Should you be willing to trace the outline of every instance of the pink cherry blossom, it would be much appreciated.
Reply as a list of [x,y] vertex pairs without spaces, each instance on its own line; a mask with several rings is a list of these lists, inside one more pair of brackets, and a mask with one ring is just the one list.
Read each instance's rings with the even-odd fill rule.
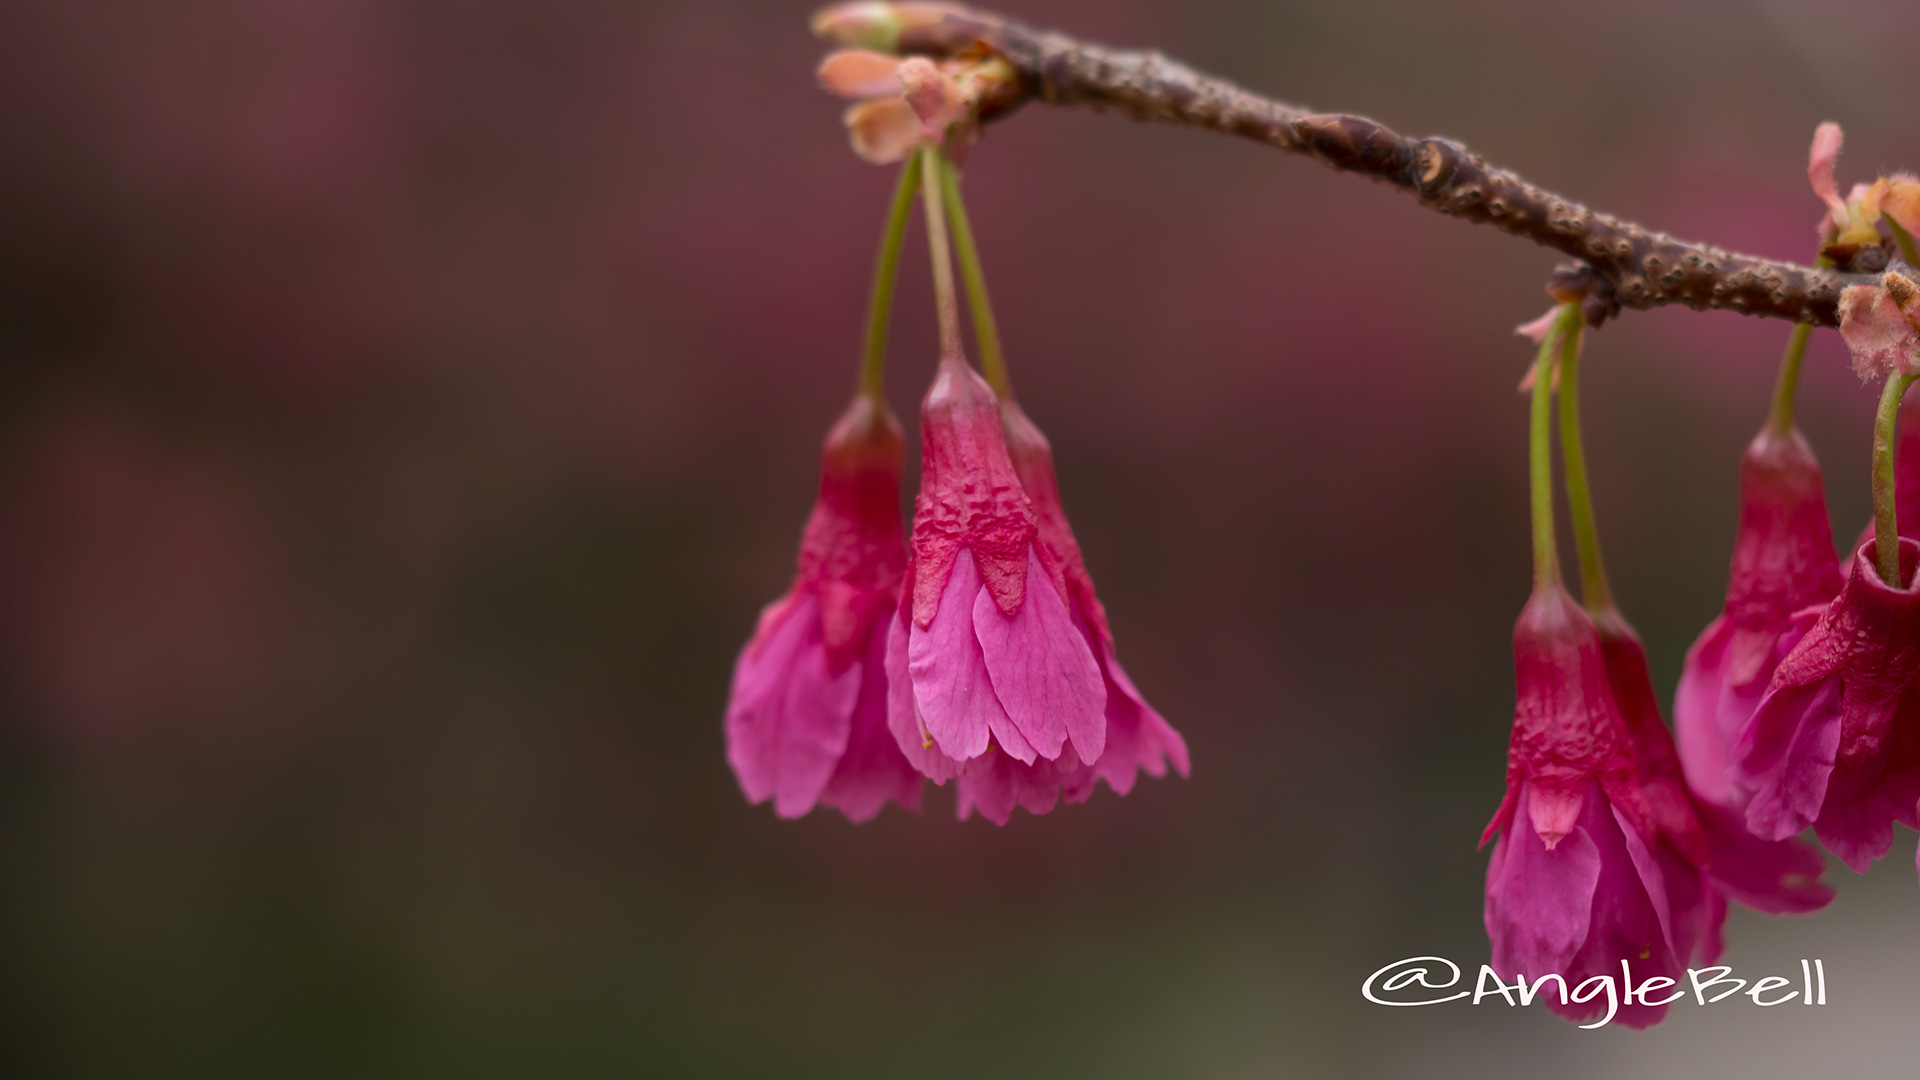
[[828,435],[824,448],[820,494],[804,532],[794,586],[764,611],[754,635],[737,662],[726,718],[728,760],[750,802],[772,801],[779,817],[800,817],[819,804],[836,807],[856,823],[874,817],[889,799],[917,810],[921,779],[902,756],[886,725],[886,615],[896,601],[906,565],[899,515],[899,487],[903,442],[898,424],[879,402],[858,397]]
[[1824,608],[1795,616],[1812,624],[1778,668],[1760,704],[1733,748],[1740,781],[1754,791],[1746,811],[1747,828],[1764,839],[1790,838],[1811,825],[1827,848],[1858,872],[1890,849],[1894,821],[1916,826],[1916,800],[1920,800],[1920,696],[1913,683],[1920,668],[1920,589],[1913,584],[1913,569],[1920,560],[1920,541],[1900,539],[1903,587],[1883,582],[1873,564],[1871,544],[1856,550],[1843,591]]
[[1775,669],[1809,624],[1792,620],[1796,611],[1827,602],[1841,590],[1842,576],[1833,541],[1820,469],[1813,452],[1796,430],[1776,431],[1770,424],[1751,441],[1741,460],[1739,519],[1723,613],[1705,629],[1688,652],[1673,705],[1679,750],[1689,786],[1705,801],[1724,806],[1743,805],[1734,789],[1730,748],[1764,693]]
[[[1007,757],[1022,765],[1098,762],[1107,748],[1107,681],[1086,636],[1075,624],[1062,567],[1040,539],[1034,508],[1010,460],[994,391],[960,359],[952,355],[942,362],[922,408],[923,479],[915,510],[907,584],[889,634],[887,661],[891,682],[889,724],[908,760],[937,782],[961,775],[1001,788],[1011,783],[1005,764],[982,758]],[[1011,807],[1003,800],[972,800],[989,817]],[[1051,808],[1052,799],[1015,799],[1037,813]]]
[[[1705,928],[1719,925],[1692,859],[1678,860],[1689,876],[1670,885],[1653,848],[1660,838],[1656,814],[1643,789],[1633,740],[1612,693],[1596,627],[1558,583],[1536,588],[1515,626],[1514,643],[1517,694],[1507,773],[1508,789],[1481,842],[1500,834],[1488,870],[1484,919],[1492,944],[1491,966],[1505,980],[1559,974],[1571,985],[1594,976],[1619,976],[1622,960],[1631,963],[1636,979],[1680,976],[1686,952],[1718,947]],[[1665,1006],[1623,1005],[1617,1019],[1639,1029],[1660,1021]],[[1549,992],[1548,1005],[1554,1012],[1580,1021],[1598,1014],[1604,1003],[1563,1003]],[[1669,888],[1682,894],[1691,921],[1677,949]]]
[[1634,746],[1642,788],[1657,826],[1657,839],[1650,846],[1663,872],[1676,957],[1685,963],[1714,964],[1720,952],[1727,896],[1767,913],[1801,913],[1816,910],[1830,902],[1834,892],[1820,881],[1825,862],[1815,848],[1795,840],[1763,840],[1749,834],[1733,810],[1702,799],[1688,786],[1672,736],[1661,718],[1642,642],[1616,610],[1595,615],[1609,687]]

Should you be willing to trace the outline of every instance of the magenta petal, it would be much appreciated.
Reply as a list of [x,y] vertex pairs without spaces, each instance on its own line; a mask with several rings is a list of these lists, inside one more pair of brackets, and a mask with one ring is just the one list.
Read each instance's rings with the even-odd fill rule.
[[906,809],[918,811],[923,777],[901,752],[888,726],[888,681],[886,666],[887,623],[875,620],[869,632],[869,642],[862,659],[859,694],[854,706],[846,749],[820,798],[821,804],[836,807],[856,824],[874,818],[889,799]]
[[967,820],[975,810],[996,825],[1005,826],[1019,800],[1017,782],[1010,771],[1019,765],[1004,753],[992,753],[966,762],[957,786],[956,813],[960,820]]
[[1733,795],[1729,747],[1718,722],[1720,698],[1728,677],[1728,649],[1734,630],[1724,615],[1710,624],[1689,650],[1675,695],[1674,722],[1678,750],[1687,783],[1699,797],[1717,804],[1727,803]]
[[1588,934],[1594,894],[1601,870],[1599,850],[1584,829],[1574,829],[1550,852],[1533,828],[1521,827],[1504,830],[1491,860],[1484,918],[1493,947],[1492,966],[1505,977],[1537,976],[1563,971]]
[[1810,686],[1785,686],[1769,691],[1735,748],[1744,781],[1756,790],[1745,815],[1749,831],[1766,840],[1783,840],[1801,833],[1818,816],[1834,765],[1841,732],[1842,683],[1832,677]]
[[1041,758],[1058,759],[1062,743],[1070,736],[1081,760],[1097,761],[1106,745],[1106,689],[1098,664],[1053,583],[1030,548],[1025,600],[1012,617],[1004,615],[983,589],[974,602],[973,624],[997,698],[1017,727]]
[[1909,765],[1902,767],[1892,754],[1884,750],[1859,768],[1836,768],[1831,775],[1815,829],[1826,848],[1857,872],[1865,872],[1872,862],[1887,855],[1893,839],[1892,825],[1895,820],[1914,826],[1916,798],[1920,798],[1920,780]]
[[1750,833],[1736,810],[1701,803],[1695,807],[1709,849],[1708,873],[1715,885],[1733,899],[1753,909],[1772,914],[1806,913],[1823,907],[1833,899],[1834,891],[1820,880],[1827,864],[1816,849],[1797,840],[1766,841]]
[[1183,778],[1190,776],[1190,756],[1184,738],[1146,701],[1119,662],[1110,644],[1104,647],[1106,673],[1110,681],[1109,703],[1115,698],[1113,691],[1117,689],[1120,696],[1138,710],[1140,719],[1139,750],[1136,756],[1141,767],[1156,778],[1164,775],[1165,767],[1163,756]]
[[940,784],[959,775],[960,764],[941,751],[933,742],[917,706],[908,667],[909,619],[905,601],[888,624],[886,647],[887,723],[898,750],[917,771]]
[[991,726],[1011,726],[994,691],[974,628],[975,599],[983,589],[972,551],[962,548],[955,555],[935,613],[924,630],[916,624],[910,627],[907,648],[908,668],[914,699],[927,732],[947,756],[961,762],[979,756],[987,750]]
[[[1669,904],[1669,889],[1657,858],[1653,854],[1633,824],[1617,808],[1609,807],[1619,829],[1632,865],[1638,874],[1640,887],[1652,907],[1663,940],[1670,951],[1679,951],[1674,948],[1673,916]],[[1602,885],[1609,880],[1603,874]]]
[[727,718],[728,759],[750,801],[757,803],[773,795],[777,814],[797,818],[811,809],[845,749],[860,679],[857,664],[835,675],[829,673],[817,602],[809,594],[798,599],[744,651],[736,667],[734,687]]

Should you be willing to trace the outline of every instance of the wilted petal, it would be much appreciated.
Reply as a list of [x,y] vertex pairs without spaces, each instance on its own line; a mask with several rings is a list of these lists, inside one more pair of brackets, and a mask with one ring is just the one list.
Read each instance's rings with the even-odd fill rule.
[[1808,176],[1813,190],[1830,208],[1834,225],[1838,228],[1848,220],[1848,213],[1845,201],[1840,198],[1835,181],[1835,168],[1843,141],[1842,129],[1836,122],[1823,122],[1817,128],[1810,150]]
[[1857,284],[1844,290],[1840,302],[1841,332],[1851,354],[1855,373],[1865,380],[1883,377],[1894,371],[1911,375],[1920,369],[1920,336],[1885,288]]

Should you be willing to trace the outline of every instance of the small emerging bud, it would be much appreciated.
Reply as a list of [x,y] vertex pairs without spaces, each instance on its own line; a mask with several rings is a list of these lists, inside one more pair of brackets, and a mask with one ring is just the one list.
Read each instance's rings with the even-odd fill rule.
[[810,19],[810,29],[816,37],[844,46],[888,52],[896,52],[901,25],[891,3],[865,1],[861,2],[841,3],[820,9]]

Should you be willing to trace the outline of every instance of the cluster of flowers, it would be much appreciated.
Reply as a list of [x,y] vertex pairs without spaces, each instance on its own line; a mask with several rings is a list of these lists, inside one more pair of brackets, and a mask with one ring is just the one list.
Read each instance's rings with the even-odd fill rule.
[[[1887,378],[1876,448],[1876,516],[1898,521],[1898,544],[1882,544],[1870,524],[1846,560],[1837,561],[1818,462],[1791,420],[1792,392],[1808,328],[1797,329],[1772,416],[1741,459],[1739,521],[1724,612],[1706,628],[1687,656],[1675,703],[1676,744],[1661,720],[1640,642],[1611,603],[1592,534],[1571,384],[1578,322],[1545,320],[1522,329],[1544,340],[1536,375],[1535,469],[1544,475],[1546,387],[1538,375],[1558,345],[1563,447],[1582,565],[1584,610],[1561,584],[1551,553],[1515,628],[1516,708],[1505,796],[1482,841],[1499,834],[1488,872],[1485,912],[1495,970],[1506,977],[1583,979],[1618,973],[1624,960],[1643,976],[1677,977],[1690,962],[1717,960],[1728,898],[1768,913],[1808,913],[1831,900],[1818,850],[1796,839],[1810,825],[1825,847],[1858,872],[1890,850],[1893,821],[1920,828],[1920,584],[1920,432],[1907,430],[1896,455],[1890,447],[1901,395],[1920,363],[1920,323],[1903,274],[1894,269],[1875,287],[1851,289],[1848,341],[1863,376]],[[1861,186],[1841,201],[1832,181],[1841,132],[1829,123],[1815,137],[1809,176],[1830,210],[1820,221],[1823,261],[1854,259],[1862,248],[1900,246],[1912,256],[1910,230],[1920,226],[1920,184],[1905,176]],[[1631,1003],[1619,1019],[1639,1028],[1659,1021],[1666,1007]],[[1598,1008],[1548,1000],[1555,1012],[1587,1020]],[[1541,490],[1536,476],[1536,544],[1540,543]],[[1543,541],[1552,545],[1550,506]]]
[[[849,48],[828,56],[820,75],[828,89],[860,100],[845,117],[856,152],[874,162],[908,159],[895,218],[900,219],[915,176],[922,178],[942,321],[941,358],[921,408],[922,478],[908,539],[903,542],[900,497],[904,438],[871,376],[826,439],[819,498],[803,535],[796,579],[788,593],[767,607],[737,663],[726,721],[729,760],[750,801],[772,800],[780,817],[799,817],[817,804],[836,807],[856,822],[873,817],[889,799],[917,810],[923,779],[957,780],[958,811],[1005,824],[1016,805],[1038,815],[1090,796],[1097,780],[1125,795],[1141,770],[1163,776],[1169,762],[1184,776],[1190,765],[1184,740],[1143,698],[1118,662],[1108,622],[1060,500],[1050,444],[1013,398],[1003,373],[992,387],[961,355],[939,187],[945,182],[947,208],[961,214],[948,147],[965,145],[973,111],[995,76],[992,60],[946,65]],[[888,5],[850,5],[827,30],[872,39],[871,7],[888,16]],[[986,302],[968,275],[976,319]],[[970,235],[957,218],[964,257],[970,256]]]
[[[1729,899],[1772,914],[1813,912],[1832,900],[1819,849],[1798,837],[1807,829],[1857,872],[1890,850],[1893,822],[1920,826],[1920,431],[1894,446],[1902,394],[1920,374],[1920,287],[1913,282],[1920,179],[1894,175],[1840,196],[1833,177],[1842,134],[1828,123],[1815,136],[1808,177],[1827,208],[1819,223],[1822,265],[1885,273],[1841,296],[1842,330],[1862,377],[1886,379],[1875,435],[1875,519],[1844,561],[1836,557],[1818,462],[1792,422],[1794,388],[1810,327],[1796,327],[1768,421],[1741,459],[1740,516],[1724,610],[1689,651],[1674,707],[1678,742],[1662,718],[1641,641],[1614,604],[1601,562],[1579,434],[1576,374],[1582,331],[1580,286],[1556,280],[1556,309],[1520,330],[1540,345],[1530,388],[1535,581],[1513,632],[1517,693],[1504,796],[1480,842],[1494,840],[1483,908],[1496,973],[1514,980],[1611,978],[1629,964],[1643,982],[1719,958]],[[1098,779],[1124,795],[1140,771],[1189,770],[1185,744],[1128,680],[1060,499],[1049,445],[1011,396],[952,165],[976,134],[979,113],[1011,76],[986,50],[938,61],[894,55],[903,41],[964,19],[964,10],[937,3],[851,3],[823,11],[814,29],[842,46],[820,68],[825,86],[857,102],[844,117],[856,152],[872,162],[907,161],[882,259],[862,391],[826,439],[819,499],[805,531],[794,587],[765,611],[737,666],[726,722],[730,761],[749,798],[791,818],[824,803],[864,821],[890,800],[916,810],[924,779],[957,780],[959,813],[1005,823],[1016,805],[1038,814],[1087,797]],[[923,476],[907,540],[900,533],[901,432],[878,391],[892,260],[916,176],[922,184],[941,320],[941,358],[921,409]],[[1562,581],[1554,537],[1551,417],[1555,395],[1582,588],[1577,602]],[[963,358],[946,228],[951,215],[987,378]],[[1636,1028],[1659,1022],[1667,1006],[1628,1001],[1618,1018]],[[1555,1012],[1584,1021],[1603,1005],[1548,999]]]

